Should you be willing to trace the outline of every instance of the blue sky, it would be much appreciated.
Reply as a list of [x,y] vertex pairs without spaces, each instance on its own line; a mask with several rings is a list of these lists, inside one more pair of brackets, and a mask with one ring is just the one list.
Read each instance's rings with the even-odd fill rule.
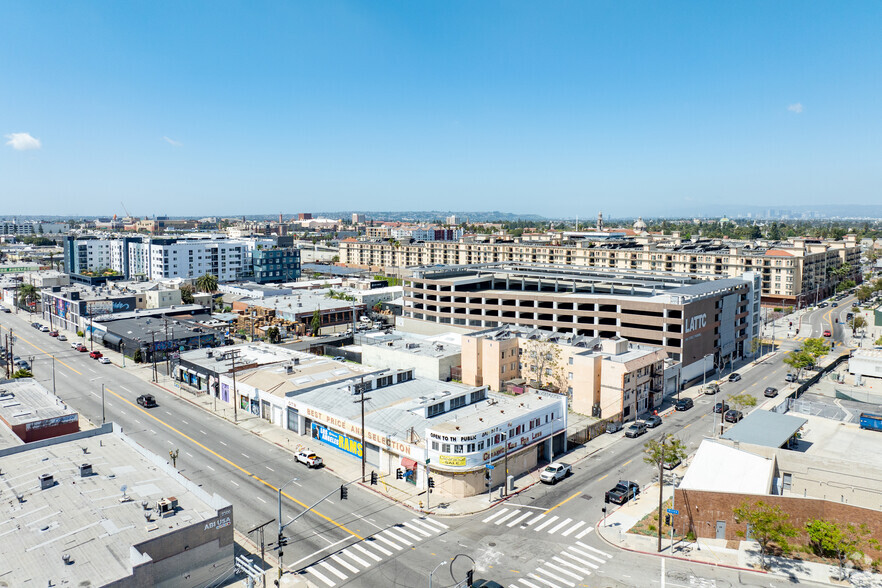
[[122,214],[121,200],[133,215],[237,214],[335,210],[500,210],[549,216],[655,215],[730,206],[882,202],[882,70],[882,5],[878,2],[444,2],[2,2],[0,14],[0,214]]

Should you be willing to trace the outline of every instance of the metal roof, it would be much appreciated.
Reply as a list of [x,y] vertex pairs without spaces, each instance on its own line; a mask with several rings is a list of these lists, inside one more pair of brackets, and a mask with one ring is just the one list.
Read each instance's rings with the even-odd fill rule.
[[762,410],[754,410],[722,435],[722,438],[742,443],[777,448],[782,447],[808,421],[804,418]]

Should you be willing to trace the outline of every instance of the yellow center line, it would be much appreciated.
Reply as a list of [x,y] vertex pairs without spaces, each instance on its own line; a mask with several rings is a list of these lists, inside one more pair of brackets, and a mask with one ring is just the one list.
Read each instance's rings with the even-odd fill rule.
[[51,353],[34,344],[25,338],[20,335],[13,332],[13,335],[17,338],[33,347],[39,351],[55,359],[55,361],[79,375],[83,375],[82,373],[56,357]]
[[581,491],[577,491],[577,492],[545,511],[544,514],[547,514],[566,503],[576,497],[582,493]]
[[[143,408],[105,387],[105,391],[111,394],[140,412],[166,427],[197,446],[250,477],[270,488],[274,491],[278,492],[279,488],[266,481],[218,453],[155,416]],[[331,518],[315,510],[310,511],[360,540],[364,540],[364,538]],[[282,495],[305,509],[309,506],[283,491]]]
[[684,426],[683,425],[683,429],[685,429],[691,426],[691,424],[692,424],[694,423],[690,423],[688,424]]
[[607,477],[608,477],[609,474],[605,474],[605,475],[598,479],[597,481],[601,481]]
[[621,465],[620,467],[624,467],[630,464],[633,460],[634,459],[631,459]]

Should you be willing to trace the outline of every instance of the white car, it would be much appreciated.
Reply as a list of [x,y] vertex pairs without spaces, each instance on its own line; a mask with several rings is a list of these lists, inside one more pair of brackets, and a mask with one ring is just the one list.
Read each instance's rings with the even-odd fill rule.
[[80,343],[77,341],[72,341],[70,344],[71,348],[73,348],[75,349],[79,347]]
[[41,325],[38,329],[42,332],[50,332],[50,328],[49,327],[45,325]]
[[110,359],[105,356],[103,356],[98,359],[99,363],[104,364],[110,364],[112,363]]
[[313,452],[307,449],[307,450],[298,451],[295,457],[297,461],[305,465],[310,468],[317,468],[321,466],[323,462],[322,459]]
[[540,481],[550,484],[556,484],[559,480],[563,479],[572,474],[572,470],[570,465],[557,462],[547,465],[540,475]]
[[59,334],[57,338],[58,341],[67,341],[67,339],[65,335],[61,334]]

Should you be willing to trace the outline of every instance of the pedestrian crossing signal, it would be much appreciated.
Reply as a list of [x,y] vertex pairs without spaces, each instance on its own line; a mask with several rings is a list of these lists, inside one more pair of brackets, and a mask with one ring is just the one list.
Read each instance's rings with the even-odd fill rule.
[[473,584],[474,578],[474,572],[473,570],[469,570],[467,571],[466,580],[466,587],[471,588]]
[[343,500],[347,500],[348,498],[348,489],[345,485],[341,485],[340,492],[340,499]]
[[378,477],[377,472],[373,471],[371,472],[370,483],[372,485],[377,485],[378,483]]
[[400,480],[403,479],[403,472],[401,468],[397,468],[396,471],[396,479]]

